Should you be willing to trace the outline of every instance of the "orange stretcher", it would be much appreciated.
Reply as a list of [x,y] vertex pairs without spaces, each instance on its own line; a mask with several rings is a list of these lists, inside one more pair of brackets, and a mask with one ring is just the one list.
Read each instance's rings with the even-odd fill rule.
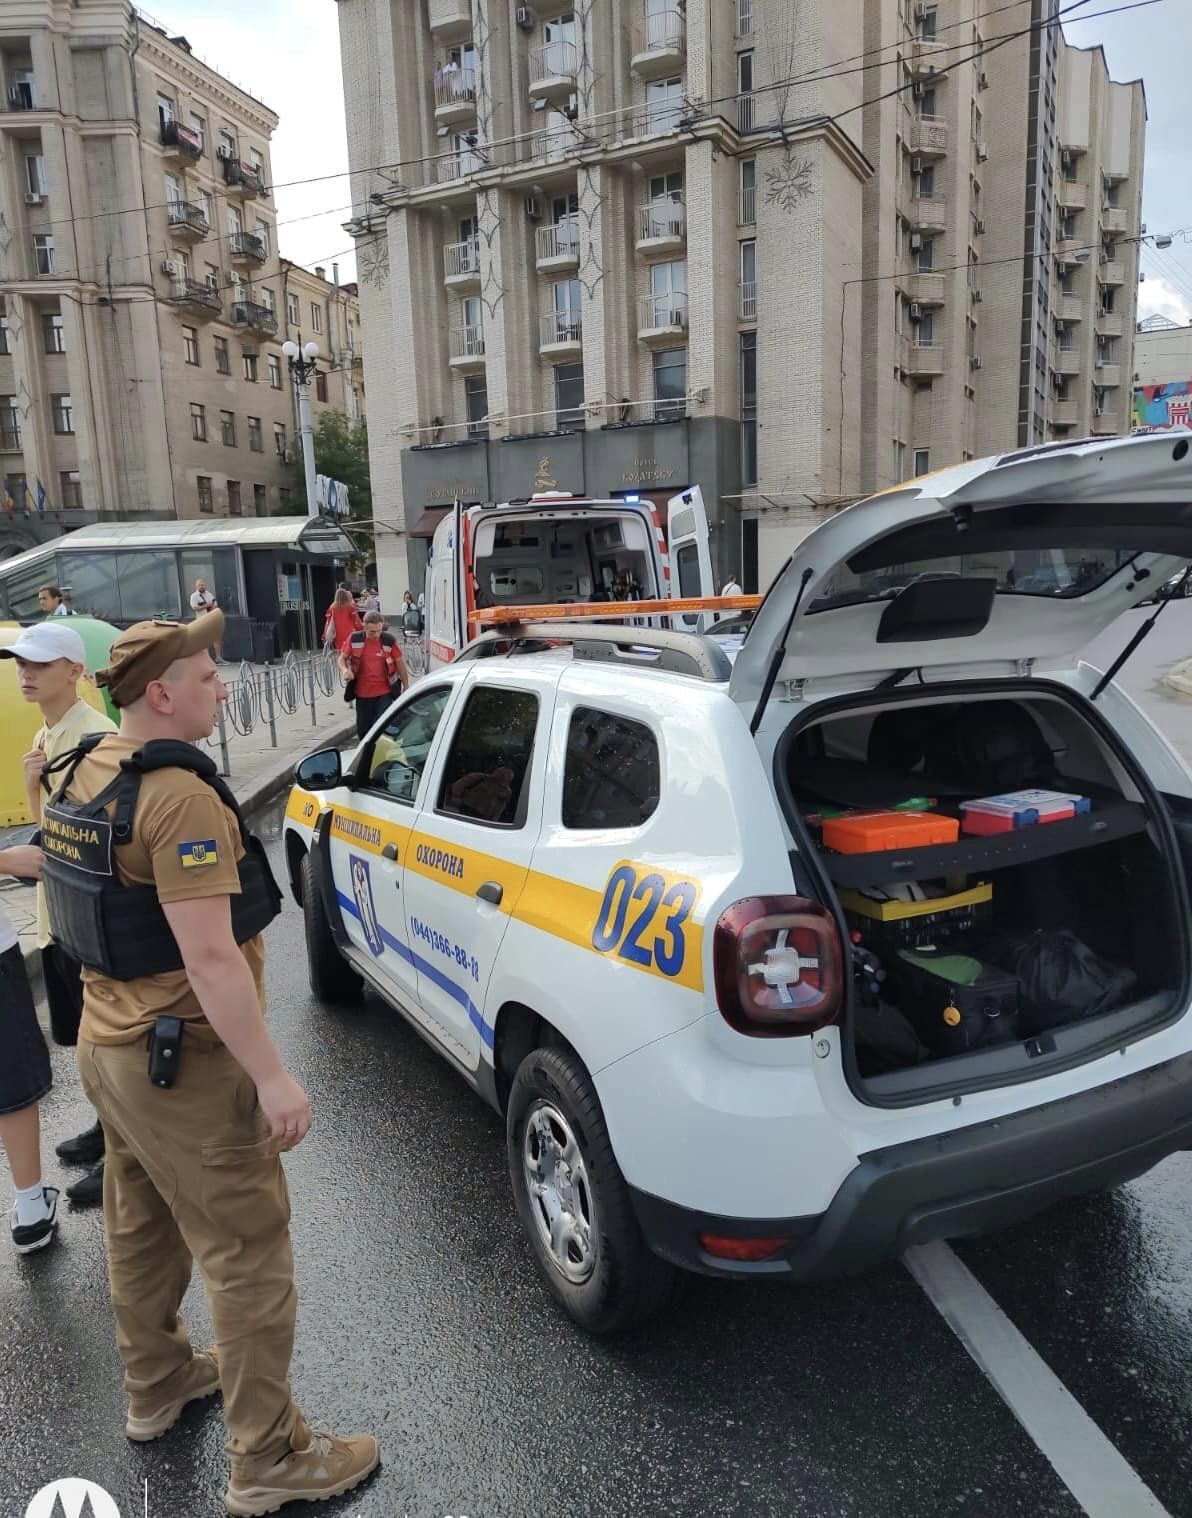
[[589,620],[616,620],[704,611],[723,613],[753,611],[761,605],[763,596],[755,594],[735,596],[667,598],[631,601],[494,607],[468,613],[469,628],[492,628],[530,622]]

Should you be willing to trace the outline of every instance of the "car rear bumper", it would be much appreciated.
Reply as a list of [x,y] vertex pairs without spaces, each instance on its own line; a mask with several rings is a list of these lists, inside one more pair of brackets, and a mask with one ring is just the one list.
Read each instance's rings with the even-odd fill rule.
[[[1192,1053],[1083,1093],[1007,1117],[864,1154],[823,1213],[808,1217],[742,1219],[699,1213],[637,1190],[632,1193],[638,1220],[652,1249],[681,1266],[704,1274],[777,1277],[798,1281],[860,1272],[918,1243],[986,1232],[1019,1221],[1061,1199],[1124,1182],[1144,1173],[1172,1152],[1192,1148]],[[740,1263],[711,1256],[699,1241],[703,1233],[738,1239],[764,1238],[789,1240],[772,1259]]]

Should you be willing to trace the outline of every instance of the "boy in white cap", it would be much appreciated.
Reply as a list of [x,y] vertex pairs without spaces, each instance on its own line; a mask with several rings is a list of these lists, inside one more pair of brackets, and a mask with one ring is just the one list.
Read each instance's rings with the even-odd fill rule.
[[[85,735],[117,731],[111,719],[78,696],[78,684],[85,671],[85,650],[81,637],[66,623],[50,620],[26,628],[0,656],[17,660],[19,688],[25,700],[37,704],[45,721],[24,758],[26,793],[33,821],[40,822],[42,801],[54,782],[42,782],[46,766],[76,748]],[[52,1028],[58,1043],[74,1044],[82,1010],[81,966],[53,941],[43,886],[37,885],[37,941],[42,954],[43,975]],[[87,1174],[67,1189],[67,1197],[76,1205],[98,1205],[102,1199],[104,1136],[99,1122],[56,1148],[61,1160],[90,1167]]]

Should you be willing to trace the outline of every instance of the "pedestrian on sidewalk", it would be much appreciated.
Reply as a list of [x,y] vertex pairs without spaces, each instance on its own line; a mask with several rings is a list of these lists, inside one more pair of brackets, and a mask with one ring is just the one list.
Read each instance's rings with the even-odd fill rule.
[[323,647],[341,652],[352,634],[363,630],[363,621],[349,589],[341,586],[336,592],[333,600],[327,611],[323,627],[322,640]]
[[[209,591],[206,581],[201,577],[196,580],[194,590],[190,598],[190,606],[196,619],[209,614],[218,609],[218,603],[213,593]],[[222,641],[218,640],[214,647],[214,656],[217,662],[222,662]]]
[[[231,1472],[224,1503],[229,1514],[252,1518],[291,1502],[322,1501],[357,1487],[380,1463],[372,1436],[344,1439],[312,1431],[292,1398],[289,1376],[296,1316],[289,1198],[280,1156],[303,1140],[313,1120],[308,1096],[287,1070],[264,1022],[264,926],[276,916],[281,899],[258,842],[249,835],[234,799],[197,743],[210,735],[226,691],[208,651],[224,630],[218,610],[190,623],[140,622],[117,637],[101,679],[121,713],[120,729],[77,757],[42,813],[50,916],[62,940],[84,960],[84,1004],[78,1055],[83,1085],[101,1115],[107,1140],[104,1210],[109,1272],[128,1401],[127,1436],[140,1443],[158,1438],[176,1423],[186,1405],[223,1391]],[[194,1263],[198,1263],[216,1332],[216,1351],[194,1351],[179,1312]]]
[[[38,706],[44,721],[23,759],[27,800],[33,822],[40,824],[43,797],[52,790],[45,770],[76,747],[87,734],[116,732],[115,722],[78,696],[78,685],[85,672],[85,651],[81,636],[63,624],[49,621],[24,630],[0,656],[16,659],[19,686],[23,699]],[[54,1041],[65,1046],[75,1046],[82,1012],[82,965],[53,940],[43,884],[37,887],[37,940]],[[104,1145],[102,1126],[98,1122],[57,1146],[56,1153],[64,1163],[88,1166],[88,1173],[66,1189],[67,1198],[77,1206],[98,1205],[102,1200]]]
[[363,631],[352,634],[340,655],[341,672],[346,683],[345,700],[355,700],[357,736],[363,738],[401,692],[409,687],[408,669],[396,638],[385,630],[384,617],[379,611],[365,615]]
[[[56,1236],[59,1189],[45,1185],[41,1162],[39,1102],[49,1093],[52,1082],[49,1054],[38,1020],[16,928],[7,911],[0,905],[0,1138],[16,1191],[9,1222],[13,1245],[18,1254],[28,1254],[50,1245]],[[0,849],[0,873],[36,880],[41,873],[42,851],[32,844]]]
[[48,584],[38,588],[38,602],[40,608],[47,617],[63,617],[73,614],[61,588],[56,585]]

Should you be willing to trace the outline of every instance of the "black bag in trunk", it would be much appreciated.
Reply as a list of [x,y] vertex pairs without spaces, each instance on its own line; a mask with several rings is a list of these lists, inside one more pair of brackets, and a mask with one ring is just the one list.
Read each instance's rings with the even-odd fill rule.
[[1133,971],[1102,958],[1069,930],[1038,931],[1023,939],[1010,940],[995,954],[998,961],[1013,969],[1022,986],[1023,1007],[1020,1019],[1020,1035],[1025,1038],[1112,1010],[1126,1003],[1136,988],[1137,978]]
[[887,989],[932,1052],[942,1056],[956,1055],[1014,1040],[1018,1035],[1019,983],[1017,977],[954,952],[922,949],[901,952],[891,961]]

